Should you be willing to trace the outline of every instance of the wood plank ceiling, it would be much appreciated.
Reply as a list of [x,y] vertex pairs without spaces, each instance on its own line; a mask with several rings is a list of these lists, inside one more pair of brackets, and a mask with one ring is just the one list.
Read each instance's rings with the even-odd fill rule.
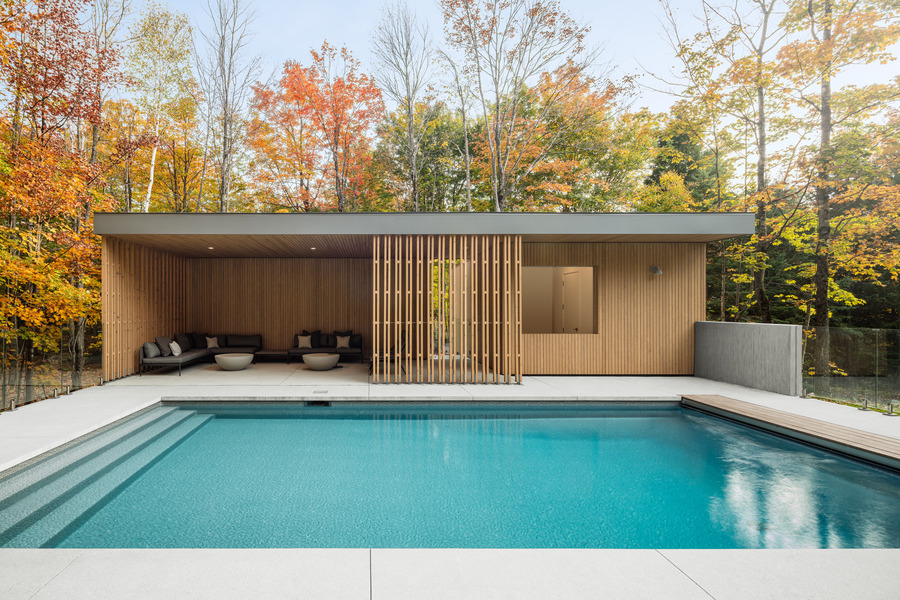
[[[372,258],[373,235],[288,235],[282,234],[260,235],[220,235],[206,234],[184,235],[156,234],[111,234],[104,237],[114,238],[190,258],[351,258]],[[567,243],[600,242],[660,242],[691,243],[712,241],[722,239],[720,235],[707,234],[651,235],[548,235],[533,234],[521,236],[524,244],[544,242]]]

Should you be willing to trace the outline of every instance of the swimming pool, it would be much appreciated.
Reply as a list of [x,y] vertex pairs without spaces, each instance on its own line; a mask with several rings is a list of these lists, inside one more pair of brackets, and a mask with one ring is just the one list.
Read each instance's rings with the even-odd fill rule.
[[900,475],[675,405],[342,405],[193,405],[158,407],[0,481],[0,547],[451,547],[474,548],[681,548],[900,547]]

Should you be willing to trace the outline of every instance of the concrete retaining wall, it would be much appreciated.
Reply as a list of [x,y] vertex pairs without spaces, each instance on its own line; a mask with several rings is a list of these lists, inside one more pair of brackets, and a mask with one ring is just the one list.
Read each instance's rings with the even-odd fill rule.
[[802,327],[794,325],[718,322],[695,322],[695,333],[694,376],[705,378],[787,395],[798,396],[802,393]]

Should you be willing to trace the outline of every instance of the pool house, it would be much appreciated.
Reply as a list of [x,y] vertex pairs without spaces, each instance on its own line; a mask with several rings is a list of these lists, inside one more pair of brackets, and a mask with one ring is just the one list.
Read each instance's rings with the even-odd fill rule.
[[140,346],[158,336],[184,332],[262,336],[263,349],[288,352],[302,330],[361,334],[365,360],[371,359],[373,383],[516,383],[525,375],[694,375],[695,323],[705,320],[707,242],[754,233],[752,213],[639,214],[577,213],[363,213],[259,214],[95,214],[94,232],[102,236],[103,379],[116,379],[138,373]]

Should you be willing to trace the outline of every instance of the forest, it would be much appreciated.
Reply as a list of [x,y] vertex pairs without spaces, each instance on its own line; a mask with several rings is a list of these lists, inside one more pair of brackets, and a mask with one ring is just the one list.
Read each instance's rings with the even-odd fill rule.
[[[257,10],[250,0],[208,0],[205,22],[194,22],[173,5],[125,0],[0,0],[0,316],[5,362],[22,366],[67,348],[76,388],[86,360],[98,347],[100,241],[92,232],[93,212],[532,211],[559,212],[754,212],[756,235],[708,245],[708,319],[800,324],[805,326],[900,329],[900,68],[891,79],[865,84],[848,83],[841,73],[862,65],[894,65],[900,44],[900,5],[894,0],[691,0],[659,2],[675,72],[638,78],[618,71],[587,40],[588,26],[569,14],[564,0],[440,0],[441,24],[428,24],[403,2],[386,2],[368,40],[326,40],[278,66],[248,52]],[[665,113],[642,108],[641,95],[648,86],[665,87],[672,99]],[[366,43],[372,59],[365,65],[357,57]]]

